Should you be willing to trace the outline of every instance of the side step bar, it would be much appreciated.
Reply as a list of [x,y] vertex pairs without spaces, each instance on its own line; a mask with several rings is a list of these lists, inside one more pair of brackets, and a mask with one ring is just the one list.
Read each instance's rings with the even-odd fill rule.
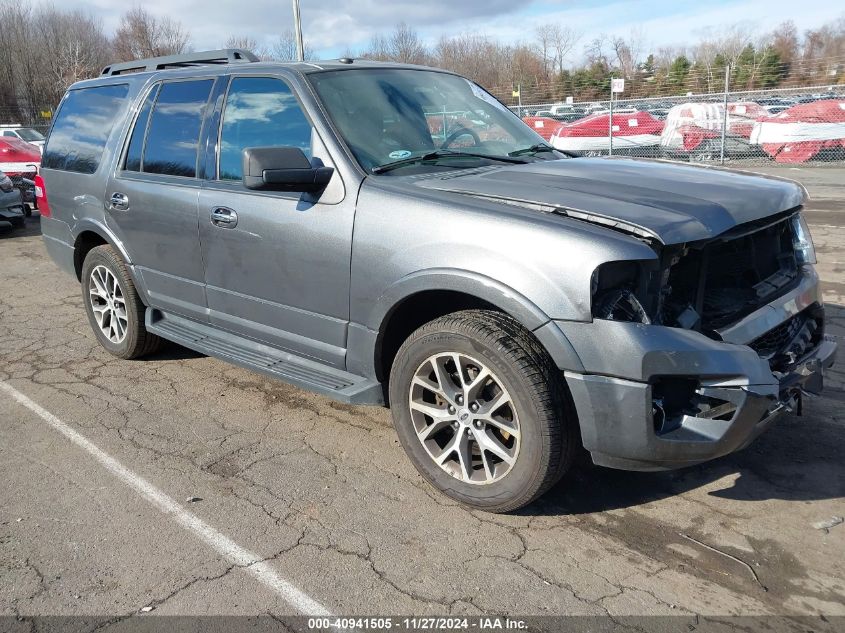
[[155,309],[146,308],[145,324],[148,331],[168,340],[201,353],[218,358],[305,389],[325,395],[342,402],[353,404],[384,404],[383,386],[375,380],[359,376],[286,352],[262,344],[249,339]]

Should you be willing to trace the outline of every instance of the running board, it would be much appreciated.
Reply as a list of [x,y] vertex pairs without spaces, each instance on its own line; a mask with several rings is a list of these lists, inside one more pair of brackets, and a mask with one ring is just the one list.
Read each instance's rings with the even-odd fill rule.
[[191,320],[165,313],[157,309],[146,308],[145,325],[148,331],[170,341],[191,349],[266,375],[305,389],[325,395],[342,402],[353,404],[384,404],[383,386],[375,380],[355,375],[257,342],[232,333],[223,331]]

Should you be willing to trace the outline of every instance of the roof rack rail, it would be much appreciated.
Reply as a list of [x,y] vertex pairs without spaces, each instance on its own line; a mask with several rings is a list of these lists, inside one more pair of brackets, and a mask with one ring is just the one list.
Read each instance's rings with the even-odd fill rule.
[[102,69],[101,76],[116,75],[139,72],[147,72],[172,68],[188,67],[202,65],[256,62],[260,60],[251,52],[241,49],[221,49],[216,50],[158,57],[112,64]]

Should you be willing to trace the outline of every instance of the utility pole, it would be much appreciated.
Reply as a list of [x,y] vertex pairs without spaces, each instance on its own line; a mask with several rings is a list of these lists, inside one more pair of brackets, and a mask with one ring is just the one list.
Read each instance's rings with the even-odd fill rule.
[[611,79],[611,88],[609,106],[609,120],[608,124],[609,144],[609,151],[608,155],[611,156],[613,155],[613,109],[614,100],[613,79]]
[[725,82],[723,108],[724,106],[720,154],[720,165],[724,165],[725,154],[726,134],[728,123],[728,95],[729,91],[730,69],[731,69],[730,64],[727,64],[725,68]]
[[297,50],[297,61],[304,61],[304,47],[301,23],[299,0],[292,0],[293,6],[294,27]]

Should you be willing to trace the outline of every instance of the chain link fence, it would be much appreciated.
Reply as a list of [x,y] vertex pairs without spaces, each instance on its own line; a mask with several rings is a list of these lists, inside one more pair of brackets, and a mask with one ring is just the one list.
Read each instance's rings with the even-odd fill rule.
[[571,103],[551,102],[508,106],[558,149],[581,155],[596,156],[608,154],[671,159],[711,164],[760,165],[768,164],[845,165],[845,85],[819,85],[802,87],[747,91],[736,91],[641,98],[627,98],[622,94],[611,102],[573,98]]

